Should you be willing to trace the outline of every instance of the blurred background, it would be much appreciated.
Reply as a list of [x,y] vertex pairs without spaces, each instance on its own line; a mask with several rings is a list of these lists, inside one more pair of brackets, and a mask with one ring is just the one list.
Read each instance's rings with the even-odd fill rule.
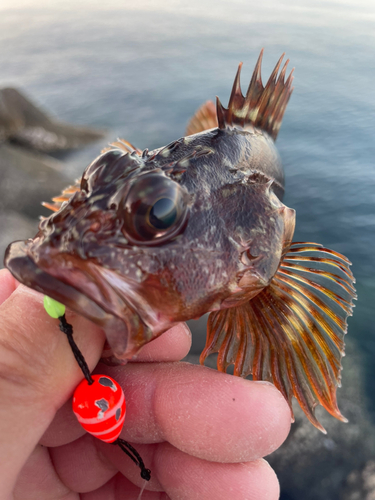
[[[38,215],[45,213],[39,203],[48,199],[77,178],[108,141],[120,136],[142,149],[160,147],[183,135],[188,120],[201,103],[218,95],[226,106],[238,62],[243,61],[242,83],[246,88],[260,50],[264,46],[263,80],[267,79],[281,53],[285,51],[295,69],[295,87],[277,142],[286,172],[286,205],[297,209],[296,241],[317,241],[350,257],[357,280],[358,300],[347,338],[347,356],[343,361],[343,388],[339,390],[339,406],[351,422],[346,425],[317,412],[329,434],[325,437],[298,415],[287,444],[268,458],[280,478],[283,500],[369,500],[375,498],[375,402],[373,384],[375,377],[375,337],[374,314],[375,292],[375,207],[374,133],[375,111],[375,3],[371,0],[263,0],[192,0],[188,1],[138,0],[109,0],[105,2],[85,0],[0,0],[0,244],[2,253],[11,240],[34,236]],[[197,333],[189,360],[194,361],[204,344],[205,318],[191,324]],[[102,131],[51,125],[38,108],[61,121]],[[3,89],[16,88],[35,104],[35,108],[14,91]],[[65,138],[60,148],[54,141],[59,133]],[[49,140],[42,137],[50,126]],[[31,125],[27,130],[21,126],[27,122]]]

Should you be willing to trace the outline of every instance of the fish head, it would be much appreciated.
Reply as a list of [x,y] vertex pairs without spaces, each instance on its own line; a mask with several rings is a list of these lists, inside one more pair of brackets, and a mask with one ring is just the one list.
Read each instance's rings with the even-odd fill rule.
[[277,269],[285,243],[288,222],[295,217],[273,194],[270,183],[255,182],[245,177],[229,179],[217,170],[214,183],[205,163],[199,161],[184,170],[181,161],[163,163],[118,149],[111,149],[100,156],[84,171],[79,190],[55,213],[41,221],[37,235],[32,239],[12,243],[6,251],[5,264],[19,281],[59,301],[101,326],[116,357],[123,361],[135,354],[141,346],[155,338],[175,324],[250,298],[267,285]]
[[[218,233],[219,241],[214,245],[227,251],[221,255],[221,264],[223,271],[223,277],[229,276],[227,282],[221,287],[226,293],[220,295],[219,300],[211,310],[215,310],[238,306],[250,300],[262,290],[269,285],[279,267],[282,258],[288,250],[292,241],[295,225],[295,211],[285,206],[276,195],[273,189],[273,181],[258,173],[244,174],[237,172],[236,176],[229,182],[224,183],[217,191],[210,196],[210,202],[215,205],[213,210],[216,215],[216,226],[221,229]],[[211,276],[216,267],[220,264],[220,260],[213,260],[209,271]],[[211,230],[215,225],[210,225]],[[221,282],[218,278],[217,284]]]

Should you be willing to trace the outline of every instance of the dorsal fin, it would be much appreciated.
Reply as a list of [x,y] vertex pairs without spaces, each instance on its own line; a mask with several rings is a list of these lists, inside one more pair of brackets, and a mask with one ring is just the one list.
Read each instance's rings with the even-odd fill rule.
[[263,86],[261,75],[261,65],[263,53],[262,48],[256,65],[245,97],[243,96],[240,84],[240,76],[242,63],[240,63],[235,79],[227,109],[223,107],[218,97],[217,100],[217,119],[220,129],[235,125],[245,128],[253,126],[257,127],[265,131],[275,140],[279,131],[284,113],[291,94],[293,90],[291,86],[293,81],[292,70],[285,82],[286,71],[289,60],[286,61],[280,73],[279,72],[284,55],[281,56],[272,73],[266,85]]
[[142,156],[142,151],[140,150],[124,139],[118,138],[117,140],[111,143],[106,147],[101,150],[101,154],[111,150],[116,149],[120,149],[128,153],[132,153],[135,152],[138,156]]
[[69,186],[63,190],[61,194],[53,198],[52,199],[53,203],[47,202],[42,202],[42,205],[53,212],[57,212],[61,207],[63,203],[68,201],[72,197],[74,193],[80,191],[80,186],[81,180],[77,178],[75,184]]
[[198,109],[194,115],[190,120],[187,126],[186,131],[187,136],[195,134],[213,128],[217,128],[218,124],[216,113],[216,109],[215,105],[212,101],[208,101],[203,104]]

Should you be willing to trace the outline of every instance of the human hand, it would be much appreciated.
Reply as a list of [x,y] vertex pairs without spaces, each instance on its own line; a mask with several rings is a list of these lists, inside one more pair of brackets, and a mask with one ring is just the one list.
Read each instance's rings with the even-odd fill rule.
[[[219,499],[276,500],[279,494],[278,481],[272,469],[260,458],[275,450],[284,440],[289,432],[291,417],[289,408],[281,394],[270,384],[244,380],[206,368],[178,362],[190,349],[190,334],[186,326],[179,324],[142,349],[136,361],[120,367],[97,366],[95,372],[111,375],[123,387],[127,403],[127,413],[122,437],[134,445],[152,474],[141,500],[192,500]],[[0,270],[0,500],[41,500],[117,500],[136,499],[144,482],[137,467],[118,447],[106,444],[87,434],[80,426],[71,410],[71,397],[82,376],[65,337],[58,329],[58,323],[47,315],[43,307],[43,296],[16,283],[7,270]],[[98,362],[104,342],[104,334],[99,328],[83,318],[68,311],[67,320],[74,325],[74,337],[92,370]]]

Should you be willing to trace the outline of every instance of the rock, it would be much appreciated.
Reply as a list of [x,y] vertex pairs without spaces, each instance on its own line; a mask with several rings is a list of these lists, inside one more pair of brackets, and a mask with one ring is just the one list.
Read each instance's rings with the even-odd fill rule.
[[6,212],[2,212],[0,218],[0,268],[3,267],[3,259],[5,251],[9,243],[18,240],[23,240],[32,237],[36,234],[38,226],[38,219],[32,219],[13,211],[8,211]]
[[57,196],[63,188],[71,184],[71,179],[66,178],[63,172],[63,164],[47,156],[39,154],[8,144],[2,144],[0,147],[0,170],[1,174],[0,193],[0,212],[17,212],[24,215],[30,219],[36,219],[41,215],[48,215],[50,212],[41,206],[41,201],[50,201],[52,196]]
[[20,239],[26,239],[32,237],[37,233],[40,215],[48,216],[51,212],[41,205],[41,201],[50,201],[52,197],[58,195],[64,187],[68,186],[72,181],[64,175],[64,164],[47,156],[8,144],[1,144],[0,149],[0,170],[1,174],[0,195],[0,267],[4,267],[2,262],[5,250],[10,242]]
[[88,127],[75,126],[52,119],[46,113],[42,111],[20,92],[16,89],[12,88],[5,88],[0,90],[0,140],[11,140],[23,145],[42,152],[48,152],[73,149],[78,148],[104,137],[104,132]]
[[13,134],[17,132],[23,125],[23,121],[18,114],[14,115],[10,106],[5,97],[5,93],[0,90],[0,142],[2,142],[9,138]]
[[342,500],[341,492],[342,486],[348,474],[354,469],[360,468],[364,461],[369,460],[375,456],[375,431],[373,423],[366,407],[366,398],[362,382],[364,378],[362,372],[363,362],[353,340],[348,337],[346,351],[347,355],[344,359],[344,364],[342,388],[338,389],[338,396],[339,408],[348,419],[350,423],[345,424],[333,418],[321,408],[317,411],[319,419],[327,431],[327,435],[323,435],[309,423],[300,409],[296,409],[296,421],[287,440],[282,447],[267,458],[279,477],[282,492],[286,500]]
[[361,470],[357,470],[350,473],[347,478],[344,486],[342,496],[341,495],[342,500],[375,500],[375,461],[370,459]]

